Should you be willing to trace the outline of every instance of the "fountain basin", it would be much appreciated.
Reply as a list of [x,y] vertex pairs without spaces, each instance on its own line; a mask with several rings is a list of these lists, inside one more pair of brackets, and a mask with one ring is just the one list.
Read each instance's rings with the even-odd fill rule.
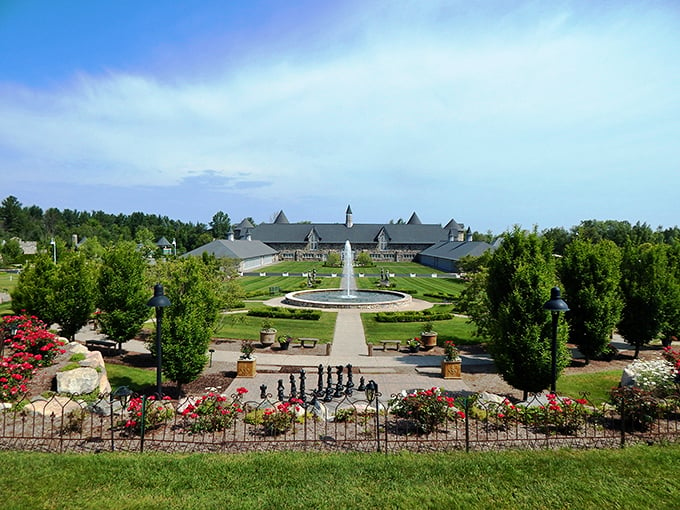
[[396,291],[368,290],[351,290],[348,296],[347,290],[341,289],[326,289],[322,290],[306,290],[287,293],[283,302],[292,306],[326,308],[371,309],[387,307],[398,307],[408,305],[412,300],[411,295]]

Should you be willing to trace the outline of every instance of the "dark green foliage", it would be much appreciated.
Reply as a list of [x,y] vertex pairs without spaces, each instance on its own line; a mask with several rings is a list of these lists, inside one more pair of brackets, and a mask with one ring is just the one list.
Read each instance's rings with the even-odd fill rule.
[[0,241],[0,260],[2,263],[2,265],[8,265],[21,263],[24,259],[24,255],[20,245],[18,241],[14,239],[10,239],[2,244]]
[[95,303],[97,295],[96,282],[98,268],[82,254],[65,251],[57,267],[56,277],[52,282],[53,286],[49,291],[51,295],[54,319],[60,326],[62,335],[73,340],[74,335],[88,322],[95,309]]
[[54,286],[57,276],[57,267],[52,261],[52,257],[45,253],[38,253],[32,262],[25,266],[19,276],[17,286],[11,294],[13,306],[18,310],[24,310],[29,315],[33,315],[41,319],[47,324],[55,323],[55,314],[52,306],[53,297],[50,291]]
[[290,319],[317,321],[321,319],[321,312],[314,310],[297,309],[278,307],[270,307],[265,309],[254,309],[249,311],[247,315],[255,317]]
[[638,245],[628,244],[624,250],[622,262],[622,275],[621,286],[624,304],[621,320],[617,328],[627,342],[635,347],[635,358],[639,355],[640,347],[654,340],[660,334],[664,321],[664,315],[669,305],[669,296],[667,292],[670,284],[674,283],[674,276],[670,269],[666,245],[652,245],[648,244]]
[[606,240],[595,243],[580,239],[576,239],[567,246],[559,266],[559,273],[564,289],[564,298],[568,303],[570,310],[566,315],[570,327],[569,335],[570,341],[578,346],[581,353],[585,356],[586,362],[597,357],[608,347],[613,330],[620,318],[623,305],[620,289],[621,274],[620,269],[621,256],[619,248],[611,241]]
[[[162,326],[163,373],[169,379],[176,382],[181,392],[181,385],[193,381],[200,375],[208,360],[207,352],[217,321],[219,312],[223,305],[221,289],[223,275],[215,263],[207,263],[200,258],[188,257],[173,260],[156,266],[158,281],[164,285],[166,295],[172,304],[163,310],[164,316]],[[151,350],[155,352],[155,346],[151,344]]]
[[[551,316],[542,307],[550,296],[550,290],[555,284],[555,267],[550,243],[533,232],[527,233],[516,227],[513,231],[505,234],[503,242],[490,259],[486,289],[488,310],[487,323],[483,324],[490,337],[489,347],[501,376],[511,385],[526,392],[538,392],[548,387],[551,380]],[[561,319],[558,337],[557,369],[559,373],[568,364],[569,358],[565,345],[567,330],[565,322]]]
[[99,296],[96,304],[101,312],[99,319],[103,333],[120,344],[136,336],[142,325],[150,315],[150,310],[146,303],[150,297],[149,288],[145,275],[147,264],[140,252],[135,249],[135,244],[131,242],[121,242],[110,248],[104,253],[98,284]]
[[423,311],[386,312],[380,312],[376,313],[375,318],[376,322],[425,322],[451,319],[452,315],[448,312],[438,312],[434,313],[429,310],[425,310]]

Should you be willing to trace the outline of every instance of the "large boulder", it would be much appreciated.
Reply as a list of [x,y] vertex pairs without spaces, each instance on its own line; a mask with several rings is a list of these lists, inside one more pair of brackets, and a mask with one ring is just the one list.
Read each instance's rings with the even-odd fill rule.
[[41,399],[37,399],[25,406],[22,410],[26,412],[31,412],[35,414],[47,416],[53,415],[58,416],[66,415],[72,411],[82,408],[81,404],[69,397],[59,396],[55,396],[47,400]]
[[90,393],[99,388],[100,382],[100,374],[94,368],[88,367],[75,368],[75,369],[57,373],[57,392],[69,394],[85,394]]

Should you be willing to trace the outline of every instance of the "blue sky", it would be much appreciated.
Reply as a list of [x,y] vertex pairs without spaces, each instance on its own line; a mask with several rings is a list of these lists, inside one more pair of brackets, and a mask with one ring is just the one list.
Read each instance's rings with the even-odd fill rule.
[[348,203],[358,223],[406,219],[415,211],[424,223],[445,223],[453,218],[478,231],[500,233],[514,225],[568,228],[586,219],[642,221],[654,227],[678,225],[680,179],[680,4],[672,1],[454,1],[422,0],[270,1],[204,0],[197,2],[0,0],[0,199],[13,194],[25,205],[125,213],[140,211],[208,224],[216,211],[225,211],[235,223],[248,215],[262,223],[282,208],[290,221],[343,222]]

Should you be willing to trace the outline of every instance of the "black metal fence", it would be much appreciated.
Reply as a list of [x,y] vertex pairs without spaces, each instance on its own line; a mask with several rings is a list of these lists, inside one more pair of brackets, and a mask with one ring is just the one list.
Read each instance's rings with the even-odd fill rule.
[[534,396],[527,409],[516,407],[507,400],[483,401],[479,395],[455,396],[455,407],[447,407],[443,421],[424,428],[421,417],[400,412],[400,396],[370,399],[345,396],[326,403],[319,401],[285,403],[287,415],[275,427],[268,419],[273,414],[282,414],[281,403],[268,396],[258,401],[241,401],[239,395],[227,399],[235,411],[225,428],[211,426],[195,427],[196,420],[207,416],[185,411],[195,400],[158,402],[142,397],[137,398],[138,407],[131,410],[131,402],[107,395],[94,402],[58,396],[32,402],[20,401],[0,412],[0,448],[7,450],[30,450],[56,452],[98,452],[102,451],[233,452],[282,450],[394,452],[401,451],[494,450],[512,448],[544,449],[565,447],[578,448],[620,447],[633,442],[676,441],[680,436],[680,406],[677,398],[655,399],[653,406],[641,405],[639,399],[621,399],[615,404],[594,405],[586,400],[559,399],[546,402],[544,397]]

